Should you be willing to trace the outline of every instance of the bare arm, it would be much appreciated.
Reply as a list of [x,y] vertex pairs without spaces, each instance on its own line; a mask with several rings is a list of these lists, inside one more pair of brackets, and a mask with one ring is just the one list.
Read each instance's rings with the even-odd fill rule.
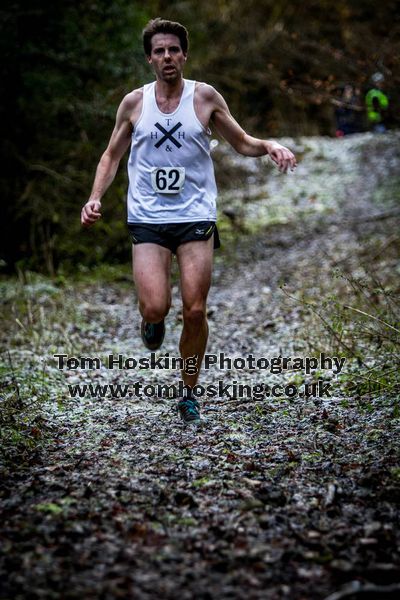
[[297,165],[295,157],[291,151],[275,141],[265,140],[253,137],[247,134],[238,123],[231,114],[224,98],[214,89],[207,85],[208,89],[207,94],[213,105],[211,119],[217,130],[231,145],[238,152],[246,156],[256,157],[265,155],[269,155],[283,173],[289,169],[293,170]]
[[129,146],[131,140],[132,126],[130,119],[135,101],[134,93],[127,95],[123,100],[117,112],[115,127],[112,133],[107,147],[98,164],[92,190],[89,199],[83,207],[81,213],[81,224],[84,226],[90,226],[100,218],[101,199],[114,179],[121,159],[125,152]]

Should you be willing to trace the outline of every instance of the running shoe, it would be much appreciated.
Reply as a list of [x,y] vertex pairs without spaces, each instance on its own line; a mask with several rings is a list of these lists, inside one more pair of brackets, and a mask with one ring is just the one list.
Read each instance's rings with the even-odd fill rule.
[[149,350],[157,350],[161,345],[164,339],[165,331],[165,325],[164,320],[158,323],[146,323],[142,318],[141,329],[141,337],[144,344]]
[[195,424],[200,423],[200,410],[199,403],[195,399],[191,398],[181,398],[178,403],[178,409],[181,418],[185,424]]

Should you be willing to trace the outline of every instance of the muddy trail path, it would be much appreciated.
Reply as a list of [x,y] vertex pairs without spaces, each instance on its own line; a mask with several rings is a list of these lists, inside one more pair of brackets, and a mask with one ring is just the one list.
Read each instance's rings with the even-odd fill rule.
[[[247,358],[296,358],[333,356],[328,333],[310,307],[344,285],[334,272],[365,274],[371,263],[370,245],[375,248],[374,261],[386,270],[394,269],[388,242],[396,236],[399,220],[395,203],[376,197],[382,181],[395,180],[400,162],[398,134],[377,143],[367,136],[355,136],[353,140],[318,140],[307,152],[299,141],[297,151],[304,156],[296,175],[283,185],[274,174],[269,183],[268,198],[279,207],[289,195],[288,208],[273,224],[252,234],[243,234],[251,219],[260,220],[259,184],[253,163],[248,163],[246,201],[234,208],[237,216],[226,253],[216,257],[213,286],[209,299],[210,338],[207,353],[226,360],[203,371],[200,384],[228,386],[225,396],[201,397],[203,426],[186,428],[178,420],[175,401],[154,395],[123,397],[70,397],[67,385],[85,384],[172,384],[181,377],[176,369],[107,369],[107,356],[148,357],[139,340],[139,320],[132,287],[125,281],[70,286],[63,299],[75,316],[71,321],[52,325],[62,341],[49,346],[43,333],[44,358],[54,366],[53,354],[102,357],[101,369],[58,369],[58,392],[41,405],[40,417],[49,435],[28,463],[2,469],[1,509],[1,599],[188,599],[241,598],[252,599],[395,598],[400,591],[399,514],[399,419],[394,399],[376,395],[368,399],[347,393],[340,377],[350,377],[354,365],[350,358],[339,375],[320,364],[308,375],[301,369],[277,369],[250,367]],[[300,386],[318,380],[329,386],[324,397],[258,397],[256,385]],[[178,283],[173,283],[174,298],[162,351],[156,355],[176,357],[181,324]],[[292,203],[294,186],[298,200]],[[229,206],[229,191],[223,201]]]

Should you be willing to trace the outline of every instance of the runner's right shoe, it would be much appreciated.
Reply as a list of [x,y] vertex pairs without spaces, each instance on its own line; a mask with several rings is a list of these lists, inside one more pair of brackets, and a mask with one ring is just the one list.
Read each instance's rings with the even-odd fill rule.
[[165,325],[164,320],[158,323],[148,323],[142,318],[141,329],[141,337],[144,344],[149,350],[157,350],[161,346],[164,339],[165,331]]

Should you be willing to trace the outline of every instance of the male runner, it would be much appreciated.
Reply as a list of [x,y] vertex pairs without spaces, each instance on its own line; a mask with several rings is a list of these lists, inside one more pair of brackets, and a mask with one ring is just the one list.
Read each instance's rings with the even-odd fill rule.
[[[129,181],[128,198],[128,226],[133,240],[133,273],[142,319],[141,335],[146,348],[156,350],[162,343],[165,331],[164,320],[171,306],[170,273],[172,253],[176,254],[179,266],[183,312],[183,328],[179,346],[182,359],[197,356],[198,372],[204,355],[208,336],[206,303],[211,281],[213,249],[219,245],[216,223],[216,187],[209,147],[210,123],[240,153],[247,156],[269,155],[283,173],[297,164],[291,151],[275,142],[258,139],[248,135],[233,118],[223,97],[210,85],[183,79],[183,72],[188,50],[188,32],[181,24],[157,18],[149,22],[143,32],[144,49],[147,60],[154,70],[156,81],[126,95],[118,109],[115,126],[108,145],[98,165],[91,195],[81,212],[81,223],[88,227],[100,218],[101,199],[114,178],[123,154],[131,146],[128,168]],[[199,372],[193,375],[182,372],[183,379],[189,393],[177,403],[184,423],[196,423],[200,420],[199,405],[190,392],[197,381]]]

